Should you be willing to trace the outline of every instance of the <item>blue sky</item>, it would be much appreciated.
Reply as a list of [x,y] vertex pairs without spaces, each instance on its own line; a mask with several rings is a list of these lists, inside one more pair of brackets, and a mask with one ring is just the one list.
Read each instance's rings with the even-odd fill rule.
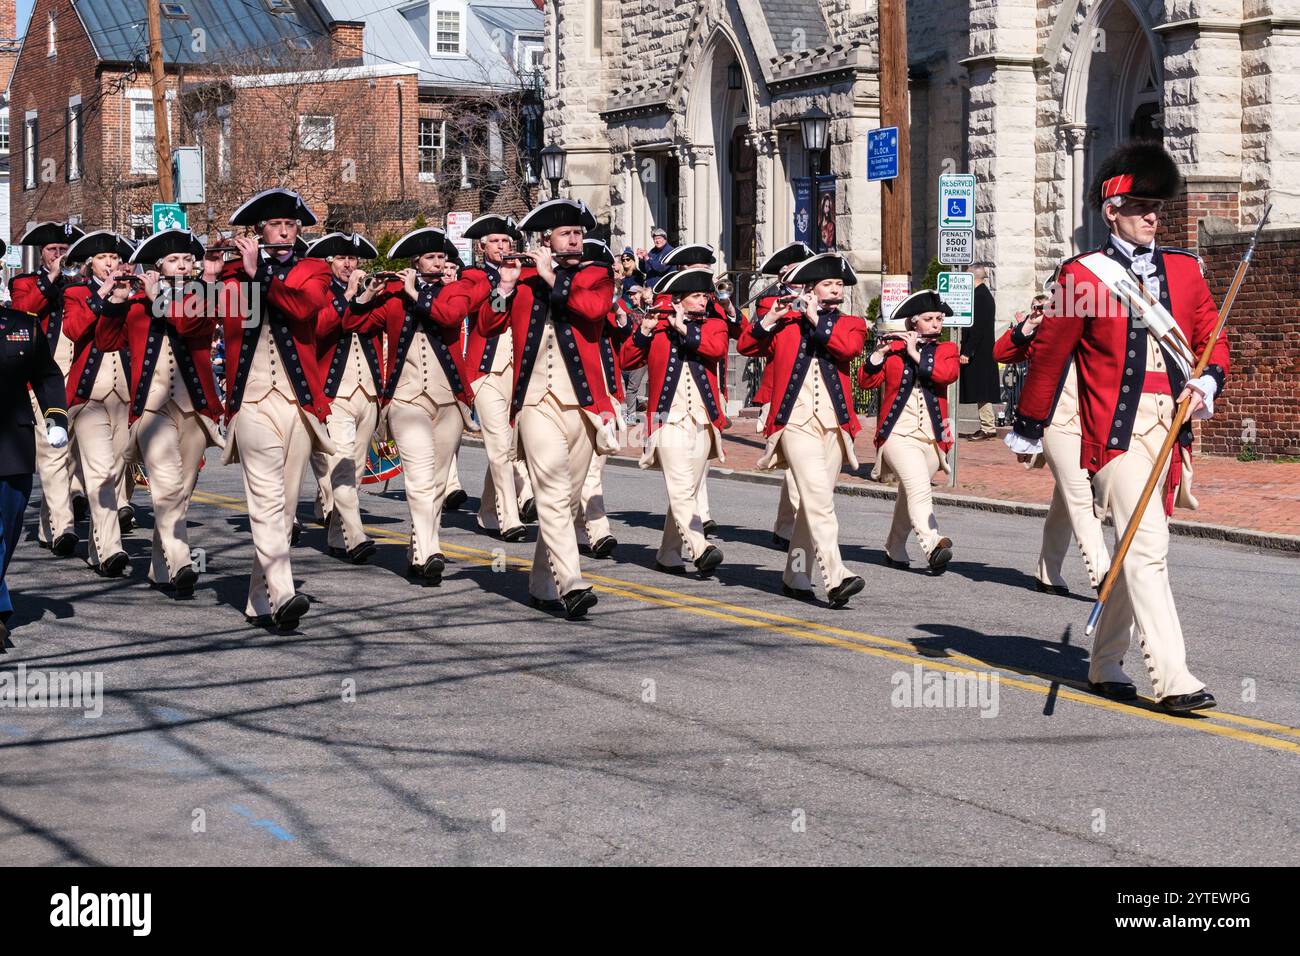
[[29,18],[34,4],[34,0],[17,0],[17,14],[16,18],[18,31],[20,37],[24,34],[27,21]]

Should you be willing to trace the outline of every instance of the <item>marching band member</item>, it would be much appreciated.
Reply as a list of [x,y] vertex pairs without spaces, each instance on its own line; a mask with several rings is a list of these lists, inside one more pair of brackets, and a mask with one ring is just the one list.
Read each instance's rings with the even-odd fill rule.
[[129,420],[130,382],[128,373],[126,317],[132,292],[128,272],[124,274],[121,265],[132,256],[133,248],[123,237],[106,230],[86,234],[69,248],[68,262],[84,262],[85,284],[71,286],[65,291],[63,332],[73,342],[74,352],[67,383],[69,411],[77,440],[79,466],[89,497],[91,536],[87,561],[104,576],[118,577],[129,568],[129,559],[122,547],[122,530],[119,513],[122,476],[129,442]]
[[[149,268],[142,277],[143,289],[132,297],[126,321],[131,368],[130,434],[147,474],[155,519],[149,580],[161,585],[171,585],[177,598],[192,596],[198,576],[192,562],[187,530],[187,515],[206,447],[225,447],[218,427],[223,410],[215,388],[209,355],[217,318],[208,305],[204,287],[219,282],[222,265],[220,258],[204,259],[204,247],[189,230],[171,229],[153,234],[137,248],[129,261]],[[203,284],[193,282],[195,261],[203,261]]]
[[792,269],[787,278],[807,289],[794,304],[776,306],[742,334],[739,351],[746,356],[765,356],[775,365],[773,397],[780,400],[771,406],[765,422],[767,448],[757,464],[760,469],[790,468],[801,500],[783,576],[783,594],[807,601],[813,596],[808,560],[815,557],[832,606],[841,607],[865,586],[863,579],[848,573],[841,560],[833,496],[836,478],[845,459],[854,468],[858,467],[852,441],[861,427],[853,404],[848,364],[861,352],[867,334],[862,318],[840,313],[844,287],[856,283],[856,277],[844,256],[827,253],[809,258]]
[[[758,300],[755,306],[755,321],[765,317],[782,297],[798,296],[804,289],[786,281],[789,273],[797,264],[813,256],[813,250],[803,242],[795,241],[778,250],[760,265],[759,275],[775,276],[779,279]],[[772,543],[783,550],[788,548],[798,508],[798,490],[788,468],[784,473],[776,516],[772,531]],[[762,409],[756,423],[757,431],[762,434],[772,396],[775,365],[769,361],[765,366],[753,401]]]
[[1160,477],[1166,494],[1151,497],[1141,515],[1135,515],[1140,496],[1174,420],[1176,404],[1188,399],[1191,419],[1209,418],[1229,366],[1227,337],[1218,338],[1204,375],[1191,379],[1191,366],[1214,334],[1219,315],[1194,253],[1153,245],[1165,203],[1178,195],[1181,177],[1172,158],[1158,143],[1136,142],[1121,147],[1102,164],[1089,194],[1111,233],[1101,249],[1065,261],[1058,272],[1058,295],[1038,330],[1012,433],[1005,442],[1023,459],[1041,450],[1058,388],[1073,355],[1079,381],[1082,467],[1089,471],[1097,513],[1110,513],[1121,535],[1135,517],[1139,523],[1130,551],[1096,628],[1088,678],[1093,690],[1111,699],[1134,700],[1138,690],[1120,665],[1135,636],[1155,694],[1162,708],[1176,714],[1215,706],[1215,698],[1187,667],[1183,633],[1171,590],[1168,567],[1169,518],[1175,499],[1194,507],[1190,492],[1190,419],[1177,437],[1179,446]]
[[640,462],[642,468],[660,467],[668,494],[668,509],[655,569],[667,573],[680,573],[684,567],[683,546],[688,550],[700,575],[708,577],[723,561],[723,552],[706,541],[696,499],[702,475],[711,459],[723,457],[721,429],[727,426],[717,381],[718,362],[728,346],[727,323],[707,310],[714,287],[711,272],[693,269],[670,274],[656,288],[671,296],[672,310],[666,318],[654,312],[645,315],[621,351],[625,367],[634,368],[645,365],[649,368],[648,438]]
[[487,284],[468,277],[445,286],[442,282],[443,263],[454,248],[441,228],[425,227],[406,233],[388,252],[388,259],[408,258],[412,264],[391,280],[369,315],[344,318],[344,330],[372,333],[382,329],[388,336],[380,424],[398,445],[412,527],[408,549],[408,574],[427,584],[440,584],[447,560],[440,547],[439,530],[447,493],[448,477],[466,427],[474,430],[460,338],[463,319],[477,310],[488,292]]
[[[67,446],[69,421],[66,409],[66,386],[37,314],[0,306],[0,654],[11,645],[7,624],[14,610],[6,579],[8,566],[21,537],[24,511],[32,489],[32,474],[36,467],[37,429],[49,447],[59,449]],[[35,395],[36,417],[28,394]]]
[[378,250],[361,235],[333,232],[310,244],[306,256],[328,260],[331,272],[330,301],[321,311],[316,327],[318,365],[325,375],[324,393],[331,403],[326,427],[335,448],[334,454],[312,453],[311,466],[317,477],[330,554],[363,565],[376,551],[376,544],[366,536],[360,513],[359,487],[378,420],[378,402],[383,383],[380,354],[382,342],[378,334],[360,334],[343,330],[343,316],[371,301],[384,285],[379,279],[371,281],[359,268],[360,259],[377,259]]
[[239,258],[223,267],[223,310],[227,371],[227,443],[222,462],[241,464],[255,554],[245,614],[250,623],[291,631],[309,608],[309,598],[295,591],[290,553],[295,507],[307,462],[313,450],[332,455],[335,449],[324,424],[330,410],[317,360],[316,326],[319,313],[329,303],[330,269],[319,259],[299,259],[296,249],[301,228],[318,222],[297,193],[282,189],[267,189],[248,200],[231,215],[229,225],[255,227],[258,237],[242,236],[232,240]]
[[[477,522],[481,528],[499,531],[503,541],[521,541],[526,535],[525,520],[520,513],[520,504],[533,497],[526,470],[513,456],[514,435],[511,423],[510,404],[514,378],[513,346],[509,335],[484,336],[475,315],[467,333],[466,363],[467,383],[479,421],[487,463]],[[482,256],[481,272],[490,289],[495,290],[499,281],[501,267],[513,250],[522,246],[523,238],[511,218],[486,214],[473,221],[465,230],[464,237],[477,240]]]
[[[1072,358],[1059,385],[1050,425],[1043,434],[1043,454],[1034,456],[1034,466],[1041,466],[1044,458],[1054,477],[1054,489],[1045,522],[1035,583],[1037,590],[1062,595],[1069,593],[1061,570],[1073,536],[1078,543],[1093,589],[1099,588],[1109,568],[1110,560],[1101,523],[1094,510],[1088,473],[1081,465],[1081,438],[1077,371]],[[1029,313],[1022,321],[1008,329],[994,345],[993,358],[1000,363],[1018,363],[1031,359],[1033,341],[1041,324],[1049,295],[1037,295]]]
[[909,567],[906,546],[909,529],[914,529],[933,573],[942,575],[952,557],[952,540],[940,535],[933,509],[931,478],[938,470],[947,468],[947,453],[951,446],[951,427],[948,417],[947,388],[960,374],[960,351],[954,342],[938,342],[945,316],[952,316],[952,310],[933,290],[923,289],[909,295],[895,310],[876,347],[858,371],[858,385],[869,390],[883,385],[875,441],[878,451],[877,478],[883,482],[897,477],[898,489],[891,527],[885,545],[886,563],[892,567]]
[[539,532],[528,589],[535,606],[555,606],[558,596],[568,620],[581,618],[598,600],[582,579],[575,523],[592,454],[609,454],[618,449],[614,412],[605,384],[599,345],[613,299],[613,282],[607,268],[593,265],[580,267],[584,232],[597,224],[584,203],[558,198],[538,206],[519,223],[520,232],[542,232],[544,245],[528,253],[535,261],[535,273],[521,279],[517,262],[504,264],[491,308],[480,311],[483,335],[492,335],[510,325],[516,361],[511,411],[517,426],[517,453],[524,458],[535,493],[539,517]]
[[[36,272],[17,276],[10,282],[11,308],[36,315],[55,361],[65,380],[70,369],[73,355],[73,343],[62,331],[66,282],[63,267],[70,244],[85,236],[82,230],[68,223],[44,222],[29,229],[17,242],[39,249],[40,266]],[[75,524],[74,500],[82,490],[76,463],[75,442],[68,442],[55,449],[47,442],[43,430],[36,429],[36,470],[40,477],[41,495],[37,541],[59,558],[74,555],[78,539]],[[36,394],[30,396],[34,415],[39,413]]]
[[[603,489],[603,474],[608,455],[593,455],[582,489],[577,530],[580,550],[588,550],[595,558],[611,557],[617,545],[606,513]],[[606,390],[613,397],[618,448],[626,443],[626,425],[621,412],[624,391],[622,386],[619,353],[631,330],[631,322],[611,305],[607,322],[601,333],[600,350]],[[600,240],[586,239],[583,244],[583,266],[594,264],[610,267],[612,280],[613,255],[607,245]]]

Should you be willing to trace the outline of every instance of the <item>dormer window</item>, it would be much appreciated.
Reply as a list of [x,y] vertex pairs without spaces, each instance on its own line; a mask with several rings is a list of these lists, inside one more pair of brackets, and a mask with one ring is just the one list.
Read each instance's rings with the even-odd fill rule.
[[466,55],[467,4],[462,0],[431,0],[430,9],[430,53],[436,57],[462,57]]

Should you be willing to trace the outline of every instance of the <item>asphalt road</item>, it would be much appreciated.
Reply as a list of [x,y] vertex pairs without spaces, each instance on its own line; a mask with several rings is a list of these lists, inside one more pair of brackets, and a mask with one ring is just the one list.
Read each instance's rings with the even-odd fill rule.
[[[1170,718],[1151,707],[1114,705],[1086,693],[1086,599],[1040,595],[1031,589],[1040,528],[1035,519],[944,508],[940,525],[957,543],[951,570],[941,578],[883,567],[881,550],[892,502],[847,496],[838,500],[845,559],[868,583],[845,611],[780,597],[781,555],[768,545],[777,489],[715,476],[710,489],[726,561],[715,581],[665,577],[652,569],[666,499],[659,473],[610,466],[605,487],[620,545],[613,560],[583,559],[601,600],[586,623],[569,624],[528,607],[524,571],[533,543],[505,545],[477,531],[467,509],[445,519],[444,547],[452,561],[441,588],[422,588],[405,580],[405,504],[399,488],[363,501],[381,550],[372,566],[353,567],[326,556],[323,532],[312,523],[294,555],[294,573],[313,604],[297,633],[277,636],[248,626],[242,617],[251,553],[238,470],[209,463],[191,517],[191,544],[206,549],[208,569],[193,600],[179,603],[150,587],[145,576],[150,518],[147,491],[135,498],[142,526],[127,542],[135,563],[129,582],[100,580],[79,560],[57,561],[35,546],[32,520],[11,569],[17,646],[0,662],[0,680],[17,669],[102,673],[103,715],[93,719],[74,709],[0,708],[0,861],[9,864],[665,864],[1294,864],[1300,827],[1300,684],[1295,661],[1300,564],[1294,556],[1175,537],[1171,556],[1192,669],[1219,696],[1221,708],[1202,717]],[[947,674],[973,681],[974,699],[934,707],[933,685]],[[482,452],[464,449],[461,473],[471,493],[481,487]],[[1076,555],[1068,572],[1080,595],[1087,583]]]

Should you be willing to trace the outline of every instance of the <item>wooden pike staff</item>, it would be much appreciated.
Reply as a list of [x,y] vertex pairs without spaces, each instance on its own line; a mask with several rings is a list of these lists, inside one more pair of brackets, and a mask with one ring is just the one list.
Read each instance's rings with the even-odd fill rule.
[[[1085,632],[1088,637],[1094,633],[1108,599],[1116,583],[1124,561],[1150,499],[1159,481],[1187,414],[1191,397],[1179,403],[1168,435],[1165,439],[1137,506],[1120,542],[1107,575],[1100,589],[1098,598],[1089,616]],[[1270,202],[1265,208],[1229,287],[1216,325],[1203,350],[1189,381],[1200,376],[1208,364],[1214,347],[1222,333],[1248,269],[1261,231],[1267,220],[1272,207]]]

